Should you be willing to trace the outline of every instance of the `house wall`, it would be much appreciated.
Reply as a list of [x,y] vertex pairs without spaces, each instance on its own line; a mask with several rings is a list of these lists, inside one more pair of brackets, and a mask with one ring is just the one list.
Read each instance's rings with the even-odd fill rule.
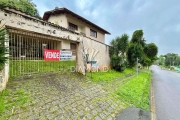
[[54,23],[63,27],[67,28],[68,24],[67,23],[67,18],[65,14],[61,14],[59,15],[52,15],[54,16],[51,15],[48,20],[50,22]]
[[[86,30],[86,36],[90,38],[91,39],[93,39],[102,43],[105,43],[105,35],[100,31],[93,27],[89,25],[87,25]],[[97,31],[97,38],[95,37],[90,36],[90,29]]]
[[[89,58],[90,62],[92,57],[93,58],[94,56],[94,60],[97,61],[98,66],[101,67],[109,67],[110,65],[109,49],[109,46],[101,43],[99,42],[97,42],[89,38],[84,38],[84,42],[82,43],[84,43],[84,47],[88,49],[86,52],[89,54]],[[96,53],[95,55],[96,52],[94,52],[94,55],[93,52],[94,51],[97,51],[97,55]],[[94,49],[96,50],[93,50]]]
[[70,41],[62,41],[62,49],[65,49],[70,50]]
[[[48,21],[56,24],[56,21],[58,21],[59,25],[64,27],[67,28],[69,27],[68,24],[70,22],[78,26],[78,32],[81,32],[86,34],[86,37],[88,37],[95,40],[100,42],[105,43],[105,33],[104,33],[90,25],[80,20],[75,17],[71,16],[73,15],[63,14],[59,14],[61,15],[51,15],[48,20]],[[97,38],[95,37],[90,36],[90,29],[92,29],[96,31],[97,33]]]

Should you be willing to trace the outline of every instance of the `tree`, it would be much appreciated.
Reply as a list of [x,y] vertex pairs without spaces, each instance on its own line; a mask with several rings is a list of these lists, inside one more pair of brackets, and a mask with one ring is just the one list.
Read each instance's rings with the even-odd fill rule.
[[1,8],[5,7],[14,8],[21,11],[36,17],[40,17],[37,8],[36,10],[36,5],[31,1],[33,0],[0,0],[0,6]]
[[178,65],[180,61],[179,62],[179,58],[178,54],[173,53],[169,53],[165,55],[164,54],[165,60],[165,65],[167,66],[171,66]]
[[144,51],[148,58],[152,58],[156,56],[158,52],[158,47],[153,43],[149,43],[151,44],[147,44],[144,49]]
[[126,34],[123,34],[119,39],[118,37],[117,41],[118,50],[120,50],[124,56],[124,53],[126,53],[128,49],[128,40],[129,36]]
[[143,53],[143,49],[142,46],[136,43],[134,43],[130,42],[129,49],[128,47],[127,55],[129,67],[131,67],[135,66],[137,59],[137,58],[141,60],[142,58]]
[[143,38],[143,30],[137,30],[133,33],[131,41],[133,43],[142,43],[140,42]]
[[126,67],[126,58],[125,54],[128,49],[128,38],[129,38],[127,34],[123,34],[121,37],[117,37],[111,41],[110,45],[111,45],[109,52],[110,53],[111,63],[112,68],[118,71],[123,71]]
[[141,60],[142,60],[143,52],[143,47],[145,43],[143,37],[143,31],[141,30],[136,30],[133,34],[132,38],[130,42],[130,43],[129,47],[130,46],[127,53],[128,59],[128,63],[130,68],[131,67],[135,66],[137,58]]
[[110,46],[109,53],[109,54],[111,58],[114,54],[117,55],[118,53],[117,41],[117,37],[116,39],[114,39],[110,42],[111,48]]
[[127,52],[128,60],[129,67],[134,67],[136,64],[137,58],[139,59],[139,63],[143,65],[144,66],[149,66],[153,64],[153,63],[157,58],[158,48],[154,43],[146,44],[144,39],[143,36],[143,31],[141,30],[136,30],[133,34],[132,38],[129,44],[129,47]]

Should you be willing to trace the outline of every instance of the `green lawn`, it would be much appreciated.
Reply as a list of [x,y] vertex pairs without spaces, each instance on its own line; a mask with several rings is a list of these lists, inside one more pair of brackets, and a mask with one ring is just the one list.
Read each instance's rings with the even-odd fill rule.
[[61,71],[65,70],[70,69],[71,66],[75,66],[75,61],[52,61],[36,60],[20,60],[22,61],[14,60],[15,61],[10,60],[10,78],[13,77],[21,76],[22,75],[32,73],[40,73],[54,71]]
[[150,89],[151,75],[150,70],[147,74],[147,72],[143,72],[138,75],[138,77],[135,77],[133,78],[114,92],[118,95],[119,95],[120,99],[126,102],[130,105],[133,105],[140,108],[147,110],[149,110],[149,99]]
[[126,69],[126,70],[122,72],[118,72],[114,70],[110,70],[106,72],[91,72],[93,73],[89,72],[88,75],[88,77],[91,78],[91,73],[92,75],[92,80],[95,82],[100,82],[107,81],[105,82],[110,81],[123,76],[127,74],[133,73],[135,71],[132,69]]
[[[30,97],[28,93],[27,93],[22,89],[16,89],[15,91],[11,91],[11,92],[6,89],[1,92],[0,93],[0,120],[3,120],[7,118],[5,117],[11,116],[9,115],[13,114],[13,108],[17,109],[17,107],[25,108],[24,107],[25,103],[27,103],[30,99]],[[5,116],[1,117],[3,113],[4,114],[6,111],[10,110],[11,110],[11,113],[7,116]]]

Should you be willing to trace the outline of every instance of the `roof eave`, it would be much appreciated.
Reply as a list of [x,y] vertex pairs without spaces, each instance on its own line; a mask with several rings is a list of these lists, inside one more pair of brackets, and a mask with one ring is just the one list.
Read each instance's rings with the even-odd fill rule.
[[77,14],[73,12],[66,8],[55,8],[55,9],[50,11],[46,11],[43,16],[43,20],[47,21],[49,19],[50,15],[55,13],[56,15],[58,12],[59,11],[63,11],[65,13],[69,13],[74,16],[81,19],[83,21],[90,24],[91,25],[97,28],[101,31],[105,33],[105,34],[109,34],[110,36],[110,33],[97,25],[84,18]]

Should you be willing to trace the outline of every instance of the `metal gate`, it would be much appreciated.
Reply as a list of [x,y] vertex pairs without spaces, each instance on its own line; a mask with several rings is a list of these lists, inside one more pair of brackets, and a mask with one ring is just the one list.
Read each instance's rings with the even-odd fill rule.
[[38,34],[26,32],[15,30],[10,29],[9,32],[9,41],[10,69],[10,78],[14,77],[25,76],[31,76],[31,75],[40,73],[49,72],[61,71],[66,70],[70,68],[70,66],[75,66],[75,61],[44,61],[44,49],[51,49],[60,50],[61,48],[61,42],[59,39],[50,37],[51,36],[38,35]]

